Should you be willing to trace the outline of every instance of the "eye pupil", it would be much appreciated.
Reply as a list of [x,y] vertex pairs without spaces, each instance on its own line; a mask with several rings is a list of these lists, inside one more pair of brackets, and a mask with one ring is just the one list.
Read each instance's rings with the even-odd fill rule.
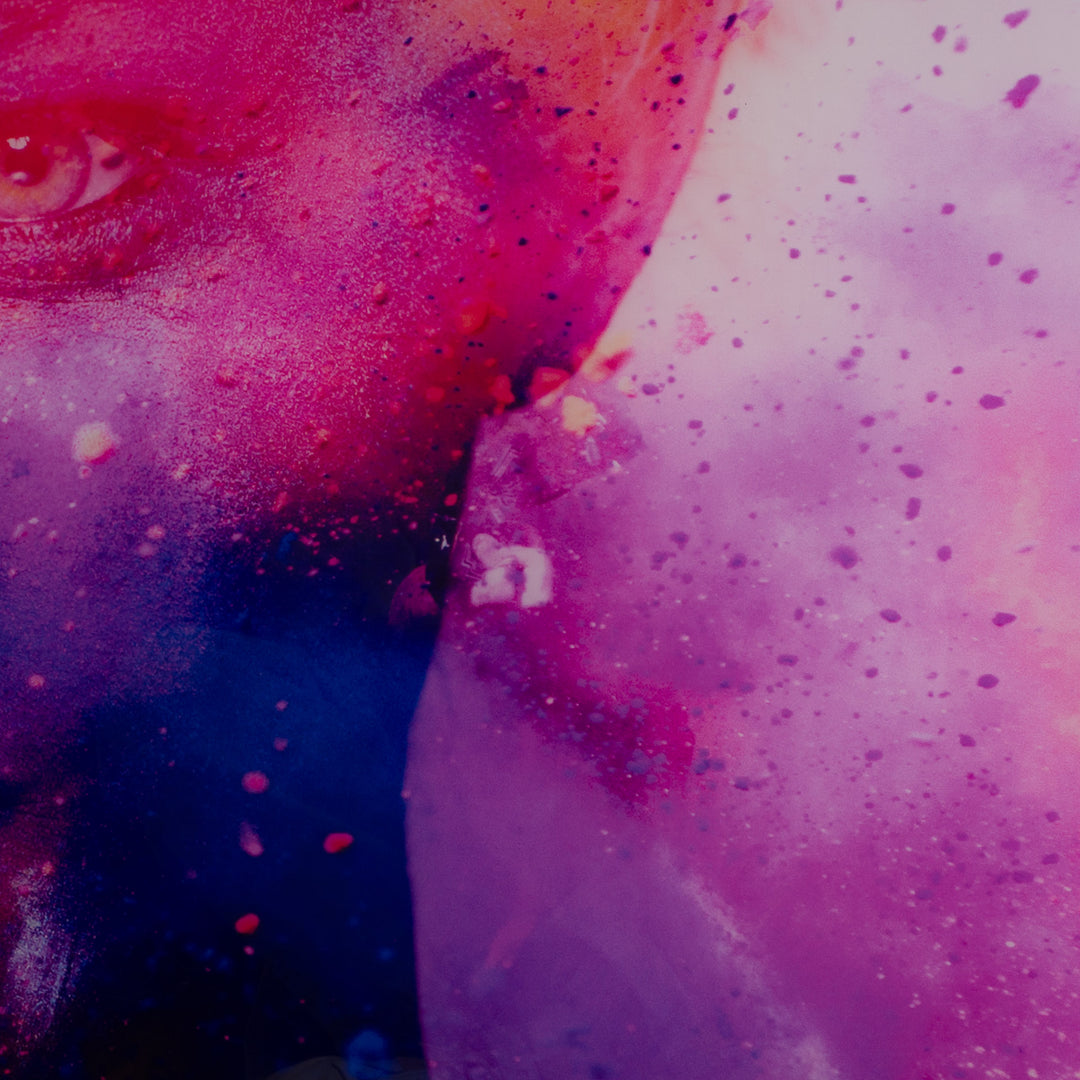
[[25,135],[6,138],[0,159],[0,172],[8,182],[24,187],[29,187],[39,184],[45,180],[53,166],[53,157],[49,152],[49,148]]

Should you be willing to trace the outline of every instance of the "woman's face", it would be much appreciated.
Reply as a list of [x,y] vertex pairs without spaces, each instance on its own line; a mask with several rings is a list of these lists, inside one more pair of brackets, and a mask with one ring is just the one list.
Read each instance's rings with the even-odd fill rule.
[[[422,533],[454,501],[444,477],[463,460],[475,419],[556,380],[582,360],[641,261],[688,160],[711,90],[732,7],[609,1],[563,5],[373,3],[333,0],[19,1],[0,4],[0,312],[3,322],[0,367],[0,649],[0,774],[5,784],[5,887],[54,865],[82,773],[59,764],[82,717],[100,701],[172,690],[201,644],[195,610],[209,552],[227,545],[254,565],[259,531],[285,531],[334,512],[359,531]],[[9,952],[22,910],[5,888],[0,920]],[[334,569],[315,548],[310,574]]]
[[423,530],[446,499],[444,475],[462,459],[475,419],[577,365],[636,269],[687,160],[715,74],[728,8],[684,15],[682,5],[588,4],[554,13],[546,6],[363,4],[194,0],[168,5],[138,2],[7,4],[0,98],[0,289],[5,331],[0,417],[6,492],[0,511],[9,613],[2,628],[18,660],[2,678],[19,716],[81,707],[131,661],[124,650],[183,600],[160,585],[190,568],[194,536],[209,545],[333,502],[375,527]]

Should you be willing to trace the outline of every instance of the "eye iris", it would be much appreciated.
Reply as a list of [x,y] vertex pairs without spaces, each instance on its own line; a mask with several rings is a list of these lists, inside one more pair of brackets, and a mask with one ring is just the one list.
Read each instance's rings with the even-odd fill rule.
[[40,135],[20,127],[13,127],[6,132],[0,131],[0,220],[28,220],[62,212],[78,200],[86,184],[89,162],[85,138],[78,132],[51,131]]
[[7,137],[3,150],[2,174],[5,179],[14,184],[22,186],[31,186],[39,183],[47,176],[51,163],[45,149],[28,135]]

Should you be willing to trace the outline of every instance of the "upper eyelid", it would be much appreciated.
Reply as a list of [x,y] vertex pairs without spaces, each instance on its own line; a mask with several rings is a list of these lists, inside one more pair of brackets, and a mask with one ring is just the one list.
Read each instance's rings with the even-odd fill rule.
[[112,99],[99,97],[88,99],[68,98],[57,100],[0,100],[0,127],[10,121],[66,124],[85,133],[94,133],[126,150],[157,154],[161,157],[213,161],[222,159],[231,160],[243,153],[242,141],[234,138],[215,117],[196,114],[174,99],[164,96],[157,100],[138,102],[123,98]]

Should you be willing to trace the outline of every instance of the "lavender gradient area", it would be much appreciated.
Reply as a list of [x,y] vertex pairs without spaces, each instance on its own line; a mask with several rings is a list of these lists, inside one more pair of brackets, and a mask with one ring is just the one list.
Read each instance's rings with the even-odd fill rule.
[[780,4],[757,37],[729,51],[706,142],[683,197],[598,351],[604,357],[632,347],[633,357],[606,381],[580,375],[546,403],[488,423],[477,451],[456,552],[458,579],[412,734],[406,792],[423,1024],[435,1080],[470,1078],[1000,1078],[1080,1077],[1077,650],[1078,498],[1075,124],[1080,108],[1070,50],[1080,31],[1072,5],[1036,2],[1026,13],[987,3]]

